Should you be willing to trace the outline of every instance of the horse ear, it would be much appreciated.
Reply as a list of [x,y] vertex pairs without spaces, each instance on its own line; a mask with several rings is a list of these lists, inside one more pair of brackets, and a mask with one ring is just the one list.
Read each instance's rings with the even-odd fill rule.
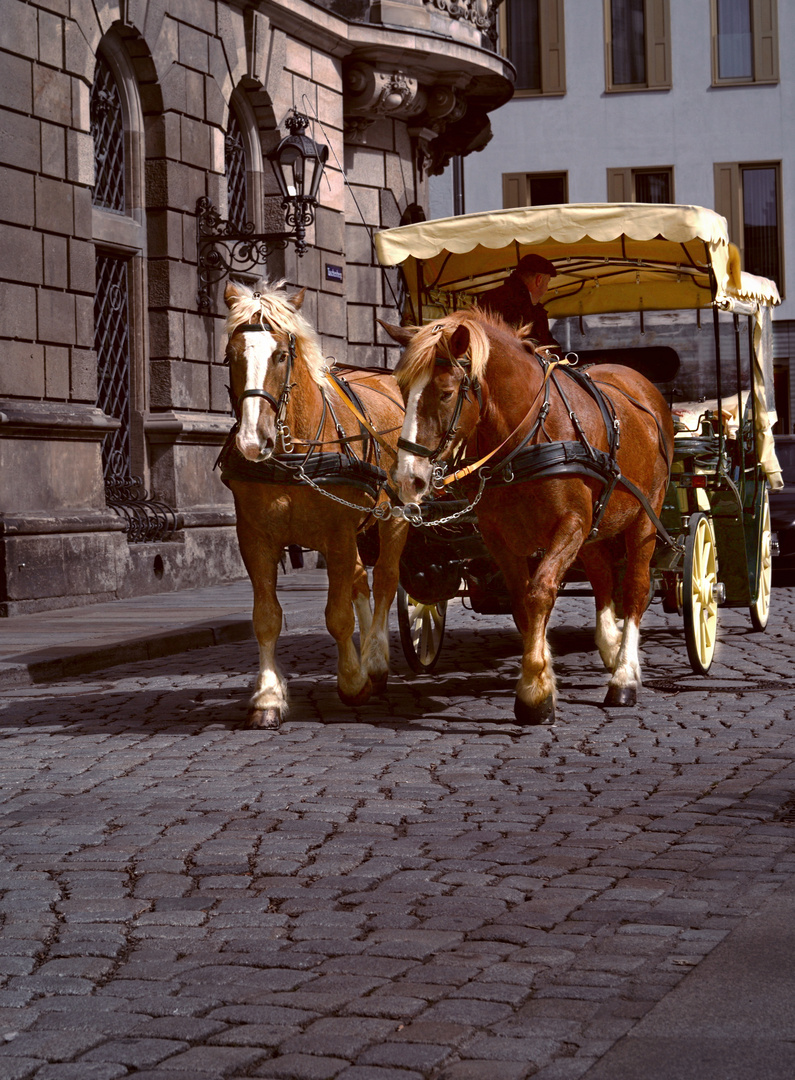
[[243,294],[242,290],[229,280],[224,288],[224,299],[228,308],[232,308],[236,300],[238,300]]
[[457,359],[465,354],[469,348],[470,340],[470,331],[466,325],[460,325],[453,333],[450,337],[449,344],[451,355]]
[[290,303],[296,312],[300,310],[304,302],[305,296],[307,290],[305,286],[298,292],[290,297]]
[[380,319],[376,319],[394,341],[403,346],[408,345],[418,331],[419,327],[404,327],[397,325],[388,323]]

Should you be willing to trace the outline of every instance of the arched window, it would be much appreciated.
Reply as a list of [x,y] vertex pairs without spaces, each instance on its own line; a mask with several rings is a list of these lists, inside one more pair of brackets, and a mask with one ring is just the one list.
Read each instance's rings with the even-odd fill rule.
[[246,147],[235,107],[230,107],[229,118],[225,140],[225,170],[227,182],[228,206],[228,219],[233,228],[241,230],[249,219],[247,167],[247,158]]
[[96,286],[94,308],[94,343],[97,359],[97,406],[120,423],[119,429],[105,437],[102,455],[105,482],[145,472],[143,425],[142,418],[145,407],[144,311],[145,232],[142,202],[142,121],[136,81],[121,41],[107,36],[97,56],[90,100],[90,118],[94,149],[93,226],[96,254]]

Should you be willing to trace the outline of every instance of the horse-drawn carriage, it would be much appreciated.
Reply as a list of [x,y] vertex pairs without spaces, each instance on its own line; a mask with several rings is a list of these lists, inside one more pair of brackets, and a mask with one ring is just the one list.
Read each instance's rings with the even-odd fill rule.
[[[670,480],[657,513],[645,502],[643,513],[657,537],[645,603],[658,596],[667,611],[682,613],[688,655],[693,671],[706,673],[714,657],[718,605],[747,606],[754,629],[764,630],[769,616],[772,544],[767,488],[782,483],[771,432],[774,415],[770,308],[780,301],[774,282],[741,272],[738,252],[729,242],[725,220],[712,211],[692,206],[630,204],[554,205],[476,214],[404,226],[378,233],[376,245],[381,264],[400,267],[404,291],[403,323],[436,327],[443,348],[434,363],[457,366],[470,354],[456,350],[441,328],[447,318],[459,318],[512,271],[521,257],[532,251],[554,262],[557,273],[543,302],[561,343],[560,364],[545,365],[544,383],[566,396],[566,362],[590,366],[584,378],[589,393],[615,363],[642,373],[658,388],[673,413],[675,434],[669,460]],[[422,448],[415,435],[403,441],[403,455],[431,458],[435,467],[427,502],[412,506],[409,484],[405,517],[413,526],[402,557],[398,612],[402,646],[414,671],[431,671],[441,651],[447,600],[464,596],[476,612],[491,613],[512,610],[501,575],[486,549],[475,517],[484,486],[498,478],[505,485],[505,452],[469,473],[443,454]],[[603,513],[605,501],[634,487],[615,475],[614,463],[603,463],[601,485],[594,485],[595,513]],[[471,372],[459,394],[458,409],[471,393]],[[507,483],[538,475],[513,469]],[[457,419],[441,438],[451,443]],[[582,578],[575,565],[563,581]],[[634,394],[621,386],[611,399]],[[475,492],[473,475],[486,479]],[[612,704],[632,701],[618,693]],[[614,587],[614,599],[620,608],[621,592]],[[433,386],[429,370],[421,377]]]

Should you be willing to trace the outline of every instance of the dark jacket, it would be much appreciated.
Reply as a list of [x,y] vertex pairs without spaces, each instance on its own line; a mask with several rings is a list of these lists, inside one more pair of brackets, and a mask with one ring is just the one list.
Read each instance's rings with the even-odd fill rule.
[[550,331],[547,312],[543,305],[533,303],[529,291],[519,275],[514,271],[501,286],[480,296],[478,302],[483,311],[500,313],[504,320],[516,329],[528,324],[533,324],[531,340],[540,345],[559,346]]

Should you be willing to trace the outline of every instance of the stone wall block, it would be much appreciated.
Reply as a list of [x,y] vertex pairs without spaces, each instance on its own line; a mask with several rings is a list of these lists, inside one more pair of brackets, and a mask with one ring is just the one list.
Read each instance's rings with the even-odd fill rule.
[[70,293],[50,289],[40,288],[37,293],[38,338],[43,341],[59,344],[76,344],[75,313],[75,296]]
[[66,172],[67,178],[78,184],[93,186],[94,180],[94,153],[93,140],[88,133],[66,130]]
[[[189,113],[187,92],[186,69],[180,64],[172,62],[162,76],[160,82],[160,86],[162,94],[163,112],[172,110],[178,113]],[[147,101],[146,110],[156,111],[156,104],[151,92]]]
[[96,53],[91,47],[81,27],[74,21],[70,19],[64,23],[64,68],[68,73],[85,80],[88,84],[93,81],[96,59]]
[[10,53],[35,59],[38,51],[37,11],[35,7],[18,4],[5,4],[0,22],[0,48]]
[[73,190],[72,185],[66,184],[59,180],[39,176],[35,178],[36,228],[68,236],[72,234],[74,221]]
[[33,77],[31,61],[22,57],[4,54],[0,66],[0,106],[20,112],[32,112]]
[[71,400],[80,402],[96,403],[98,387],[97,382],[97,361],[95,351],[88,349],[72,348],[70,355],[70,376]]
[[239,41],[230,45],[226,37],[223,44],[216,38],[211,38],[209,42],[209,76],[217,86],[222,98],[227,102],[233,90],[246,75],[245,47],[241,36]]
[[0,337],[17,338],[31,337],[35,336],[35,327],[33,323],[36,301],[36,291],[35,287],[8,282],[4,282],[2,287],[3,291],[3,301],[0,305]]
[[183,257],[183,215],[174,211],[164,210],[151,210],[147,215],[147,252],[150,258],[166,258],[179,259]]
[[68,594],[74,595],[95,595],[114,591],[117,583],[114,563],[106,557],[104,550],[108,540],[102,533],[64,534],[62,539],[64,564],[64,580]]
[[345,228],[345,222],[342,214],[321,206],[317,209],[315,226],[316,240],[319,247],[328,252],[340,253],[344,252]]
[[387,190],[382,190],[379,194],[381,228],[391,228],[399,225],[401,220],[402,211],[405,207],[401,208],[391,191]]
[[52,288],[64,289],[68,287],[69,278],[67,238],[51,234],[44,234],[43,238],[44,284]]
[[349,343],[357,343],[370,344],[374,336],[374,328],[373,307],[369,305],[359,305],[349,304],[347,312],[347,336]]
[[185,322],[184,359],[189,360],[194,360],[206,363],[214,363],[221,354],[215,335],[215,328],[216,320],[208,319],[197,314],[186,314]]
[[182,358],[184,354],[184,316],[182,312],[167,310],[165,311],[154,311],[150,313],[149,322],[149,336],[150,356],[160,358]]
[[385,157],[383,151],[357,146],[348,146],[345,152],[345,166],[348,183],[356,187],[362,186],[369,187],[383,188],[386,182]]
[[155,360],[151,362],[150,401],[153,408],[179,408],[207,411],[210,405],[208,365],[182,361]]
[[370,232],[362,223],[345,222],[345,250],[347,262],[371,265],[374,257]]
[[69,277],[69,287],[74,290],[80,289],[93,294],[96,262],[96,251],[94,246],[91,242],[70,238],[68,242]]
[[90,239],[93,234],[93,216],[92,195],[90,189],[77,187],[73,187],[74,217],[73,233],[77,237],[83,239]]
[[[44,123],[40,123],[40,143],[41,171],[44,175],[56,177],[61,179],[67,176],[67,140],[68,130],[60,126]],[[91,167],[91,184],[93,184],[93,156],[92,154]]]
[[204,78],[204,117],[206,122],[219,128],[225,128],[228,117],[228,111],[227,102],[216,79],[211,75]]
[[52,68],[36,65],[33,70],[33,110],[35,115],[42,119],[68,127],[72,120],[72,98],[71,77],[65,73]]
[[42,243],[41,234],[9,225],[0,225],[0,249],[4,254],[4,277],[17,282],[39,283],[43,277]]
[[0,204],[0,215],[5,222],[31,227],[34,223],[35,208],[34,191],[34,178],[32,174],[0,167],[0,189],[3,193],[3,198]]
[[374,346],[366,345],[349,345],[347,352],[347,362],[353,366],[362,367],[371,367],[369,366],[381,367],[385,366],[384,355],[384,350]]
[[89,294],[73,294],[74,298],[76,333],[76,344],[78,348],[92,349],[94,344],[94,331],[95,327],[94,312],[94,297],[93,292]]
[[41,169],[41,134],[39,122],[31,117],[5,112],[0,130],[0,164],[37,172]]
[[[330,137],[331,131],[335,128],[341,132],[343,127],[343,97],[341,92],[319,85],[316,89],[316,113],[323,121],[323,128],[326,137]],[[321,136],[322,141],[322,134],[318,127],[317,131]],[[339,160],[343,159],[338,151]]]
[[[197,27],[186,23],[180,23],[178,28],[179,54],[179,62],[186,67],[205,73],[209,71],[208,35]],[[196,8],[197,13],[202,9],[198,4]],[[209,9],[213,5],[207,5]]]
[[60,68],[64,66],[64,21],[63,17],[67,12],[54,13],[39,8],[39,59],[42,64],[48,64],[52,67]]
[[5,340],[0,342],[0,395],[6,395],[10,397],[28,397],[39,399],[43,397],[45,389],[44,366],[44,353],[43,346],[29,342]]
[[173,260],[159,259],[150,261],[148,278],[149,282],[149,303],[152,308],[173,308],[191,311],[196,310],[196,295],[198,286],[196,267]]
[[204,83],[207,76],[202,72],[187,68],[185,76],[188,108],[187,106],[187,114],[202,123],[204,108]]
[[180,126],[181,117],[173,111],[146,116],[144,120],[146,153],[147,159],[157,159],[166,158],[169,153],[173,153],[173,148],[179,146]]
[[289,36],[286,43],[286,52],[285,69],[311,81],[313,76],[312,67],[312,50],[310,46]]
[[312,69],[311,76],[314,81],[320,85],[340,92],[342,87],[342,63],[338,58],[330,56],[314,48],[312,56]]
[[90,88],[81,79],[71,79],[72,103],[72,127],[85,132],[90,132],[91,123],[90,114]]
[[231,411],[231,406],[228,387],[230,382],[228,368],[220,365],[213,365],[210,369],[210,407],[212,411],[224,414],[229,412],[231,428],[233,418]]
[[348,287],[346,291],[350,303],[378,304],[382,303],[380,275],[374,273],[372,267],[357,265],[348,265],[347,269]]
[[69,349],[65,347],[53,346],[45,346],[44,352],[45,370],[45,396],[49,399],[68,400],[70,391],[70,374]]
[[366,187],[355,186],[353,190],[356,198],[355,203],[351,190],[346,188],[345,193],[345,214],[346,220],[351,221],[361,222],[375,228],[380,228],[380,210],[378,189]]
[[334,296],[328,293],[318,293],[318,305],[317,328],[319,333],[339,337],[345,337],[347,331],[346,306],[344,296]]

